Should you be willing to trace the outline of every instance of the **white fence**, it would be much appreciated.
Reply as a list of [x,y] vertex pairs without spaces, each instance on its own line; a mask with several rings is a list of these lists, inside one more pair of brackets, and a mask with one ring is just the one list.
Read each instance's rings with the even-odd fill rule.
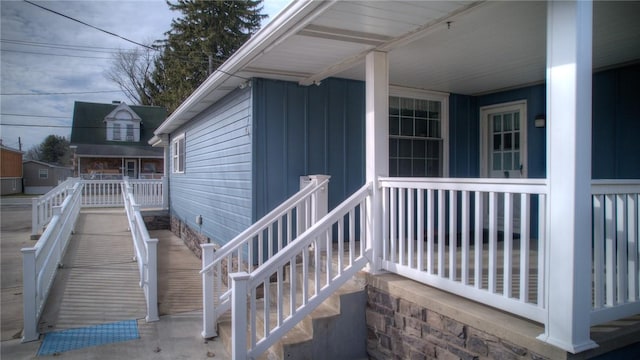
[[81,207],[81,195],[83,186],[82,182],[76,182],[71,190],[66,191],[66,196],[59,206],[52,206],[52,217],[44,232],[34,247],[21,249],[23,260],[23,317],[24,321],[23,342],[37,340],[39,336],[37,328],[39,319],[58,268],[62,260]]
[[82,202],[82,207],[123,207],[124,203],[121,185],[125,180],[132,186],[135,199],[137,203],[142,208],[167,208],[164,191],[166,181],[163,179],[159,180],[147,179],[125,179],[123,180],[82,180],[84,187]]
[[140,281],[140,285],[144,291],[147,308],[146,322],[159,320],[158,312],[157,293],[157,250],[158,240],[150,238],[140,211],[140,206],[136,201],[133,186],[125,178],[122,191],[124,204],[132,237],[135,252],[135,256],[138,266]]
[[545,216],[547,192],[546,179],[512,179],[506,180],[488,179],[432,178],[381,178],[380,182],[383,189],[383,224],[382,268],[418,281],[510,312],[543,323],[545,315],[543,257],[545,245]]
[[301,190],[237,236],[216,252],[213,244],[202,244],[203,253],[202,258],[203,269],[201,271],[203,282],[203,337],[207,338],[217,336],[216,327],[217,319],[231,307],[230,297],[231,293],[231,286],[230,275],[236,272],[245,271],[252,272],[290,243],[319,219],[326,215],[329,176],[316,175],[310,177]]
[[591,314],[591,324],[595,325],[640,313],[640,258],[639,235],[640,214],[639,209],[640,183],[636,180],[593,180],[592,185],[593,215],[593,306]]
[[69,178],[45,194],[32,200],[32,231],[31,235],[34,240],[50,221],[53,216],[53,210],[55,206],[60,206],[79,179],[75,178]]
[[371,184],[367,184],[263,264],[251,273],[239,272],[231,275],[232,287],[232,359],[253,359],[258,357],[357,273],[368,264],[371,253],[371,245],[366,237],[370,215],[366,210],[366,205],[371,193]]

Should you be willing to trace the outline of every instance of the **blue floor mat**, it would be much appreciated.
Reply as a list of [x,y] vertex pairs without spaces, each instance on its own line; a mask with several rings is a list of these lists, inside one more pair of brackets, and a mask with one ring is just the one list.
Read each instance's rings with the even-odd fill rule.
[[44,338],[37,355],[49,355],[82,348],[101,345],[111,343],[131,340],[139,338],[138,328],[136,319],[123,321],[80,328],[57,331],[45,334]]

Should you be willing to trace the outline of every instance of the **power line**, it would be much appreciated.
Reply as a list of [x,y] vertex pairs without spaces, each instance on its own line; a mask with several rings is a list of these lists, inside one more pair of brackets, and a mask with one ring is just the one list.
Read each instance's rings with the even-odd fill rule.
[[5,96],[32,96],[55,95],[69,95],[86,94],[105,93],[109,93],[120,92],[123,90],[103,90],[99,91],[94,91],[72,92],[50,92],[28,93],[0,93],[0,95]]
[[67,116],[58,116],[38,115],[23,114],[5,113],[1,113],[0,115],[6,116],[10,116],[29,117],[34,117],[49,118],[68,119],[70,118]]
[[[0,125],[5,126],[27,127],[51,128],[70,128],[73,126],[69,125],[55,125],[35,124],[25,124],[5,123],[0,123]],[[76,126],[76,128],[97,128],[95,127],[84,127],[80,126],[80,127]]]
[[102,50],[107,52],[122,51],[130,51],[134,49],[111,48],[107,47],[101,47],[85,45],[62,44],[58,43],[47,43],[30,41],[15,39],[0,38],[0,42],[3,42],[18,45],[27,46],[42,47],[65,48],[76,50],[80,50],[84,51],[91,50]]
[[122,36],[109,31],[105,30],[69,16],[56,11],[34,3],[28,0],[22,0],[27,3],[42,9],[66,18],[105,33],[119,38],[134,44],[151,50],[158,50],[154,48],[137,42],[129,39]]
[[59,54],[47,53],[33,52],[25,51],[13,50],[5,49],[1,49],[0,51],[5,52],[21,53],[26,54],[53,56],[69,57],[78,58],[95,59],[108,60],[112,60],[112,58],[106,57],[94,57],[90,56],[74,55]]

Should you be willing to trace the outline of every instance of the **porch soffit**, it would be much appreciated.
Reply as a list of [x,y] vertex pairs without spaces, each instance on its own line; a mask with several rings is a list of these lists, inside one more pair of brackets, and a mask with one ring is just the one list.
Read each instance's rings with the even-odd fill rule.
[[[536,1],[489,2],[455,1],[338,1],[322,3],[310,2],[292,3],[289,9],[318,7],[303,15],[277,19],[273,37],[269,31],[263,32],[242,51],[221,66],[226,71],[233,69],[231,74],[214,74],[217,80],[207,82],[196,91],[197,95],[189,98],[177,114],[172,114],[170,124],[163,124],[162,132],[171,131],[254,76],[293,81],[308,85],[331,76],[364,81],[364,58],[372,49],[389,52],[389,78],[391,84],[422,89],[473,95],[544,81],[546,72],[546,2]],[[640,11],[640,2],[607,2],[594,2],[594,68],[640,60],[640,22],[636,19]],[[280,27],[288,28],[280,33]]]

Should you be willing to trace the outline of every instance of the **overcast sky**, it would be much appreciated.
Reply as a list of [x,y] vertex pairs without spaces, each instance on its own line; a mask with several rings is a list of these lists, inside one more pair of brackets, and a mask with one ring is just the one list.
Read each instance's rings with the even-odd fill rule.
[[[24,1],[13,1],[1,0],[0,5],[1,24],[0,61],[0,137],[5,146],[18,148],[20,137],[23,152],[41,143],[47,135],[54,134],[69,138],[74,101],[110,103],[114,100],[128,101],[117,85],[106,79],[104,73],[111,66],[113,53],[118,49],[134,49],[136,45],[53,13],[44,10]],[[180,14],[170,11],[164,0],[112,1],[85,1],[33,1],[37,4],[139,43],[148,43],[164,38],[164,33],[169,30],[172,18]],[[292,0],[265,0],[263,12],[269,15],[268,22]]]

